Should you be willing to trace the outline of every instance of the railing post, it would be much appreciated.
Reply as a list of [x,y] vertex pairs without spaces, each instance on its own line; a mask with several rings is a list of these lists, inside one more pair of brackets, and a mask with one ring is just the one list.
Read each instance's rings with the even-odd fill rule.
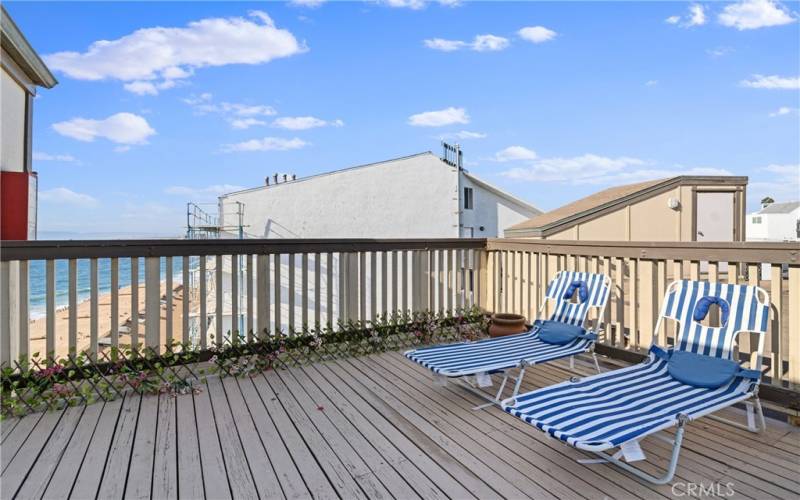
[[161,345],[160,336],[160,258],[156,257],[145,257],[145,346],[151,348],[157,352],[160,352]]
[[789,291],[789,298],[788,302],[789,312],[789,323],[788,334],[789,354],[788,352],[789,364],[788,381],[793,384],[800,384],[800,264],[791,264],[788,270],[789,277],[788,281]]
[[269,293],[268,284],[268,275],[269,271],[268,267],[269,255],[258,254],[256,258],[257,264],[257,280],[256,303],[257,308],[256,321],[256,338],[262,339],[269,326],[269,311],[270,305],[267,297]]
[[640,278],[639,311],[639,318],[640,334],[637,340],[637,347],[642,348],[648,348],[652,342],[653,338],[655,334],[654,329],[655,322],[654,317],[655,301],[654,297],[655,281],[655,263],[651,260],[643,259],[638,261]]
[[0,363],[4,365],[10,364],[13,358],[11,352],[11,316],[10,312],[13,307],[10,278],[10,270],[11,262],[0,262]]
[[496,272],[493,265],[493,258],[490,256],[495,252],[490,252],[486,249],[478,251],[478,288],[477,301],[479,307],[486,311],[493,311],[493,302],[491,298],[494,296],[494,273]]

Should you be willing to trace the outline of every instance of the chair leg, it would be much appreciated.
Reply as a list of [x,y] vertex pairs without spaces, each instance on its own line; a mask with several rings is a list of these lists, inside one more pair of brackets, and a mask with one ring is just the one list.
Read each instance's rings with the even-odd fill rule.
[[593,460],[579,461],[579,463],[594,463],[607,462],[615,465],[646,481],[659,485],[668,484],[674,477],[677,467],[683,436],[685,424],[687,418],[679,418],[678,428],[673,441],[673,447],[668,467],[665,472],[661,477],[657,477],[644,472],[638,468],[631,465],[621,460],[620,452],[610,455],[603,452],[592,452],[601,458],[598,460]]
[[756,397],[754,401],[755,406],[757,411],[757,414],[759,419],[760,431],[766,430],[766,422],[762,406],[758,397]]
[[475,387],[472,383],[464,381],[463,378],[459,380],[462,386],[479,397],[487,401],[488,402],[473,407],[473,410],[479,410],[493,406],[500,405],[502,393],[508,380],[511,377],[508,370],[503,373],[503,378],[499,388],[494,398],[490,397],[483,391]]
[[524,377],[525,371],[527,365],[524,361],[520,369],[519,373],[516,379],[514,389],[511,397],[515,397],[518,395],[521,384]]
[[593,350],[592,353],[592,357],[598,374],[602,373],[599,364],[596,354]]
[[708,415],[707,418],[724,423],[728,425],[754,433],[762,433],[766,428],[766,421],[763,413],[763,409],[757,393],[755,393],[752,401],[745,401],[746,415],[746,424],[745,424],[715,415]]

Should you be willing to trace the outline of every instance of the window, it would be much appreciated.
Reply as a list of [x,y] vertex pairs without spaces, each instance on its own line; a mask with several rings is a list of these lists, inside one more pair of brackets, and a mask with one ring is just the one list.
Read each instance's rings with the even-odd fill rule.
[[763,219],[759,216],[756,216],[752,217],[752,223],[755,224],[761,224],[762,220]]
[[469,187],[465,187],[464,190],[464,209],[473,209],[474,206],[473,201],[473,189]]

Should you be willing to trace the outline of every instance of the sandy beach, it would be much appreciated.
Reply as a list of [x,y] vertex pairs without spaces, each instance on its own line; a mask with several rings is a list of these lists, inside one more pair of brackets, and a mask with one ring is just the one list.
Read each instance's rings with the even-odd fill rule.
[[[130,325],[132,299],[131,294],[132,287],[119,288],[118,311],[118,323],[120,328],[119,345],[130,345],[131,339],[126,326]],[[110,344],[111,322],[111,293],[109,292],[98,296],[98,335],[101,348]],[[90,340],[90,300],[86,299],[77,305],[77,347],[79,351],[88,348]],[[69,311],[66,306],[56,311],[55,329],[56,339],[56,356],[62,356],[68,354],[68,337]],[[42,317],[29,322],[30,353],[39,353],[44,356],[46,349],[46,318]],[[179,283],[173,290],[173,317],[172,326],[173,338],[180,340],[183,321],[182,306],[183,288]],[[143,318],[145,307],[145,285],[140,285],[138,291],[138,310],[141,316],[138,329],[139,342],[143,343],[145,326]],[[167,342],[166,322],[166,304],[162,301],[160,317],[161,345]],[[166,283],[162,280],[160,290],[161,297],[164,298],[166,293]]]

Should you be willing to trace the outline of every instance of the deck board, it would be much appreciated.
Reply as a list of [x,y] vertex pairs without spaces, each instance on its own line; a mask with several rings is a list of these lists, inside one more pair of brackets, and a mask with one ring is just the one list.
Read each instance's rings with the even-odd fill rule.
[[261,442],[238,385],[236,379],[230,377],[221,381],[229,402],[232,415],[232,421],[235,426],[241,441],[244,453],[251,470],[259,470],[258,474],[253,474],[254,485],[261,498],[283,498],[283,494],[272,464]]
[[[130,459],[133,452],[137,424],[142,397],[137,394],[130,394],[125,397],[109,449],[98,493],[98,498],[120,498],[124,496],[129,470],[135,473],[137,462]],[[87,498],[84,496],[74,495],[78,498]],[[146,399],[153,400],[154,396]],[[149,403],[147,409],[152,407]]]
[[194,397],[190,394],[176,397],[176,427],[177,437],[176,441],[177,447],[177,454],[178,493],[182,498],[204,498],[204,486],[198,436],[197,422],[195,416]]
[[13,497],[30,473],[40,455],[41,451],[46,447],[49,439],[64,414],[63,409],[44,414],[31,431],[0,476],[0,497],[5,498]]
[[152,498],[162,499],[171,498],[177,498],[179,483],[178,473],[177,442],[177,435],[175,428],[177,419],[175,398],[168,394],[161,394],[158,399],[158,411],[156,437],[153,465],[152,492]]
[[226,466],[223,456],[208,390],[205,388],[194,396],[195,412],[203,483],[205,498],[221,499],[231,498],[231,491],[226,471]]
[[209,380],[207,389],[209,393],[224,461],[232,496],[236,498],[255,498],[257,494],[254,479],[240,438],[220,379],[215,377]]
[[[104,406],[89,443],[69,494],[71,498],[82,499],[95,497],[102,478],[111,443],[115,436],[117,425],[123,406],[123,400],[119,399],[106,403]],[[51,483],[54,487],[53,496],[58,496],[57,485]]]
[[49,483],[42,496],[46,499],[60,499],[68,495],[75,481],[95,430],[101,414],[105,406],[103,402],[86,407],[59,462],[51,475],[48,479]]
[[[393,352],[268,372],[249,378],[210,378],[197,394],[128,396],[121,400],[12,419],[2,423],[2,498],[135,498],[434,498],[637,498],[660,499],[673,497],[672,485],[656,486],[644,483],[622,471],[602,464],[583,466],[573,461],[587,456],[497,409],[471,410],[483,400],[455,384],[436,386],[427,370],[406,360],[400,353]],[[796,498],[800,493],[800,430],[770,419],[767,433],[755,435],[704,418],[688,426],[675,482],[731,484],[737,499]],[[573,373],[565,361],[530,369],[521,388],[526,391],[559,382],[576,373],[580,376],[592,373],[592,368],[578,362]],[[669,445],[656,440],[645,440],[643,448],[656,467],[668,461]],[[743,418],[740,409],[722,411],[727,418]]]
[[84,407],[73,407],[66,409],[59,422],[47,441],[46,445],[42,450],[31,467],[27,478],[16,493],[20,498],[38,498],[42,496],[47,488],[50,477],[58,465],[85,409]]

